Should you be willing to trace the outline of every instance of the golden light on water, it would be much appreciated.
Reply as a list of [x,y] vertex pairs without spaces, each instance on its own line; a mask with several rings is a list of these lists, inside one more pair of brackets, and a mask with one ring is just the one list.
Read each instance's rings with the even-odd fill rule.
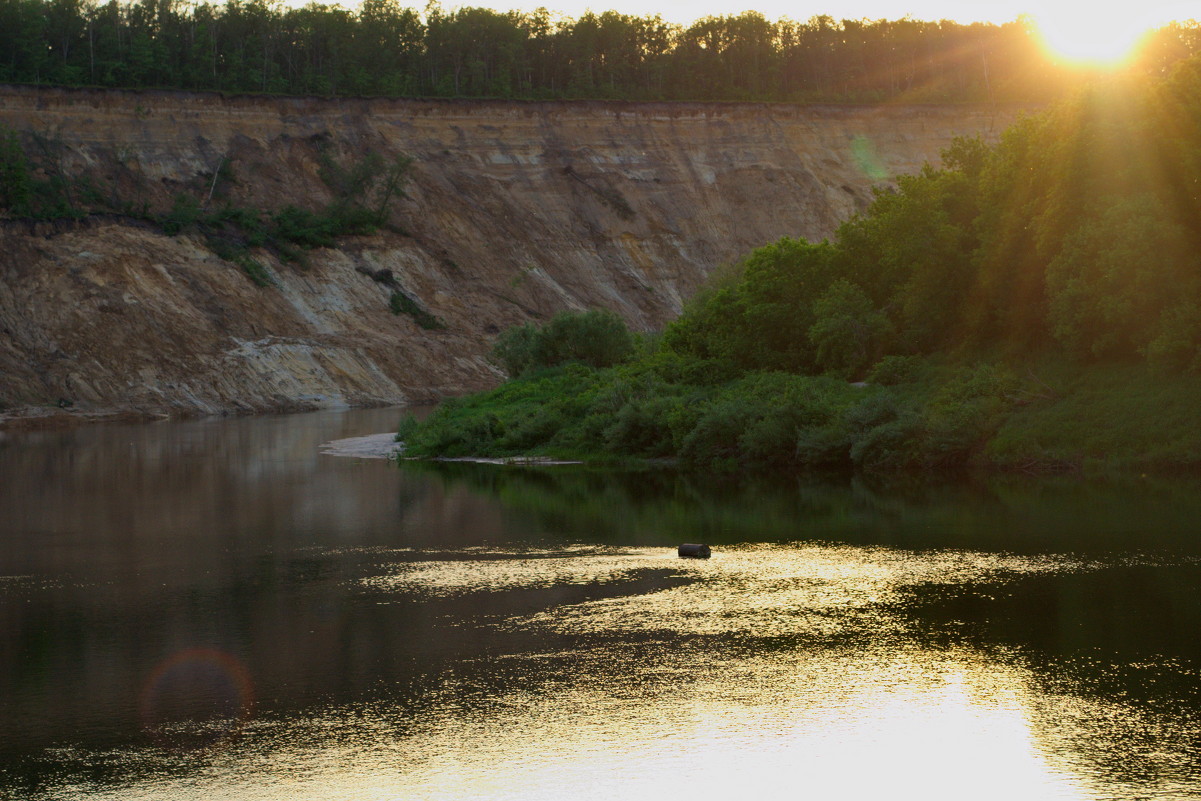
[[[906,611],[912,592],[969,586],[1000,588],[1021,576],[1099,569],[1096,564],[1070,558],[798,544],[726,547],[709,562],[678,560],[670,550],[614,547],[511,551],[408,552],[356,585],[382,602],[390,596],[462,599],[492,617],[481,630],[527,636],[527,646],[448,665],[416,705],[380,698],[252,724],[226,749],[193,757],[192,773],[163,769],[179,755],[144,749],[103,756],[147,777],[110,792],[65,786],[63,798],[205,801],[374,801],[381,799],[556,801],[563,799],[893,798],[960,799],[1098,799],[1124,782],[1113,775],[1098,784],[1095,765],[1127,764],[1134,776],[1157,754],[1186,750],[1195,730],[1113,702],[1045,687],[1021,656],[926,643]],[[570,585],[625,590],[531,614],[505,612],[493,602],[498,593],[555,592]],[[1159,764],[1159,785],[1129,789],[1166,794],[1191,786],[1188,774]]]
[[828,798],[865,799],[919,796],[930,801],[1101,798],[1075,764],[1089,761],[1087,753],[1068,759],[1047,753],[1037,711],[1074,724],[1073,736],[1086,748],[1115,747],[1108,732],[1088,722],[1103,717],[1075,698],[1038,699],[1024,670],[980,660],[975,654],[916,649],[891,654],[786,652],[769,659],[735,660],[695,650],[665,664],[643,663],[634,655],[603,654],[614,662],[606,672],[577,676],[551,693],[514,691],[480,708],[449,705],[418,721],[401,721],[388,708],[346,709],[278,726],[258,724],[244,747],[207,758],[200,774],[180,778],[156,765],[155,779],[107,792],[61,796],[126,801],[279,801],[373,801],[398,798],[452,801],[560,801],[564,799],[631,799]]

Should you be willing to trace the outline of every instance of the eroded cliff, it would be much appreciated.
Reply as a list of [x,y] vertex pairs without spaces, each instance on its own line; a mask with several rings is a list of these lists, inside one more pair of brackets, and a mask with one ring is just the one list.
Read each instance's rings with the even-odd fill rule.
[[[495,334],[505,327],[565,309],[611,307],[637,329],[656,329],[670,319],[711,270],[785,234],[820,239],[870,200],[872,186],[921,167],[958,135],[994,136],[1018,115],[1018,109],[958,107],[814,107],[750,104],[533,103],[492,101],[324,100],[137,92],[0,88],[0,126],[37,135],[66,169],[134,194],[149,208],[165,209],[181,194],[207,201],[213,175],[225,169],[230,197],[269,211],[290,203],[312,208],[329,200],[330,188],[319,174],[321,152],[352,160],[366,152],[412,157],[405,197],[392,205],[390,230],[310,252],[301,266],[258,251],[275,285],[260,288],[193,234],[170,235],[118,214],[60,224],[0,219],[0,405],[9,409],[69,402],[73,411],[125,410],[143,413],[253,411],[418,401],[482,388],[502,378],[484,357]],[[388,306],[397,288],[441,320],[445,327],[428,330]]]

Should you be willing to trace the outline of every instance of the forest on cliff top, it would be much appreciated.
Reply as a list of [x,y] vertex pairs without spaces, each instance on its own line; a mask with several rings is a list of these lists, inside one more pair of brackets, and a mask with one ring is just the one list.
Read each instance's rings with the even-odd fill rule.
[[1201,57],[1182,62],[1167,80],[1128,77],[1095,84],[1007,131],[996,145],[963,138],[945,152],[943,166],[898,179],[896,190],[880,191],[870,209],[842,225],[831,241],[782,240],[757,249],[738,265],[720,272],[661,335],[636,338],[608,313],[568,314],[503,333],[494,354],[514,378],[491,393],[449,401],[424,422],[406,421],[401,433],[412,456],[548,454],[554,456],[671,457],[695,468],[725,470],[842,468],[884,471],[979,466],[1039,470],[1122,465],[1143,468],[1201,467],[1201,427],[1196,424],[1196,399],[1201,396],[1201,164]]
[[[165,0],[0,0],[0,83],[337,96],[458,97],[712,101],[863,102],[1044,102],[1058,97],[1087,77],[1083,71],[1050,55],[1028,19],[997,25],[914,20],[850,20],[818,15],[806,21],[770,20],[755,12],[704,18],[684,27],[653,16],[632,16],[609,11],[575,18],[468,7],[447,11],[434,2],[421,12],[389,0],[367,0],[353,9],[313,3],[295,9],[263,0],[192,4]],[[1175,22],[1148,36],[1128,68],[1136,74],[1164,75],[1175,62],[1201,49],[1201,27]]]

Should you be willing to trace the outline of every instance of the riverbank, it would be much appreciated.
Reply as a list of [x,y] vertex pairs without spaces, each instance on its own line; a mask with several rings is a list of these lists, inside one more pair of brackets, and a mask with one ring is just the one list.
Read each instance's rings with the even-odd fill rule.
[[44,430],[69,428],[96,423],[132,423],[179,419],[187,415],[171,415],[164,412],[126,409],[100,409],[78,410],[53,406],[26,406],[13,409],[0,411],[0,431]]
[[395,434],[390,432],[340,439],[324,443],[320,447],[320,454],[342,457],[377,459],[389,459],[397,457],[404,449],[403,443],[397,441]]
[[[334,440],[320,445],[320,454],[340,457],[369,459],[402,459],[406,445],[396,439],[396,433],[385,432],[377,434]],[[579,465],[585,463],[578,460],[558,460],[543,456],[512,456],[503,458],[473,457],[445,458],[427,460],[439,462],[481,464],[501,466],[556,466]]]
[[[269,414],[287,414],[331,410],[325,407],[295,403],[282,403],[277,407],[212,411],[190,408],[132,408],[112,407],[42,406],[32,405],[0,410],[0,431],[43,430],[64,429],[100,423],[134,423],[190,420],[205,417],[236,417]],[[384,403],[355,408],[382,408],[394,404]],[[332,409],[345,409],[350,407],[342,405]]]
[[411,455],[428,458],[488,458],[499,460],[530,456],[583,461],[672,458],[687,470],[723,473],[858,472],[871,473],[981,471],[1044,473],[1130,471],[1159,473],[1201,470],[1201,428],[1195,424],[1195,399],[1201,396],[1201,376],[1164,374],[1144,365],[1078,365],[1051,358],[1022,364],[988,363],[962,364],[914,359],[884,364],[864,382],[851,383],[830,377],[761,372],[714,384],[665,377],[664,365],[632,364],[603,370],[576,365],[544,371],[510,382],[494,391],[446,402],[424,421],[404,420],[400,431]]

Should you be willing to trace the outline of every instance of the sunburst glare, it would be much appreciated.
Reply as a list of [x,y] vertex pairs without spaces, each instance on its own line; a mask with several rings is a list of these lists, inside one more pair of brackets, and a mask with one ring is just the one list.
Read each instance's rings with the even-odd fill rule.
[[1130,14],[1126,9],[1120,14],[1106,13],[1107,9],[1097,9],[1087,12],[1074,8],[1054,7],[1037,14],[1034,18],[1040,38],[1051,53],[1065,60],[1083,65],[1102,66],[1116,66],[1128,58],[1143,37],[1147,35],[1150,25],[1142,23],[1137,14]]

